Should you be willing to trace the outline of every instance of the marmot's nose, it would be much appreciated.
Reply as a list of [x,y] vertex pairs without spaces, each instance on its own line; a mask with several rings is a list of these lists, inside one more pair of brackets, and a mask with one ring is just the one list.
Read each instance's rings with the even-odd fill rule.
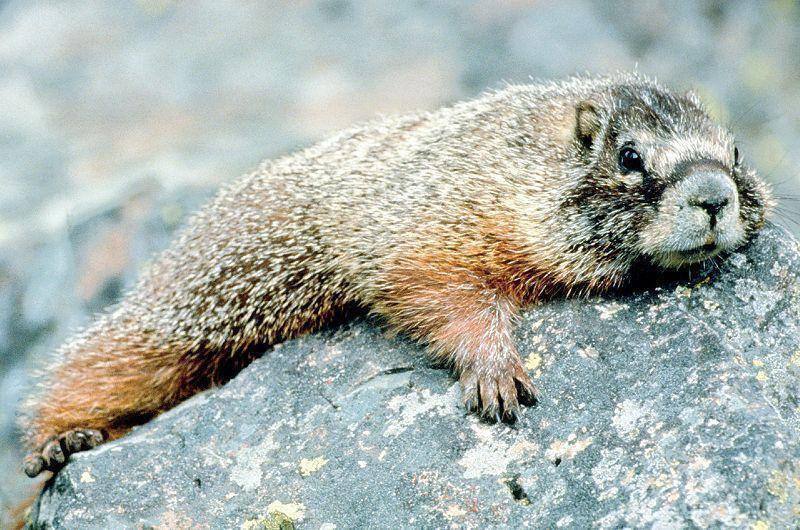
[[710,228],[714,228],[719,218],[725,214],[727,206],[735,200],[735,185],[729,176],[720,170],[699,168],[688,175],[685,181],[686,203],[690,206],[702,209],[709,217]]
[[690,205],[700,207],[706,211],[712,219],[716,217],[719,212],[729,203],[729,197],[716,197],[705,199],[698,202],[692,200],[688,201]]

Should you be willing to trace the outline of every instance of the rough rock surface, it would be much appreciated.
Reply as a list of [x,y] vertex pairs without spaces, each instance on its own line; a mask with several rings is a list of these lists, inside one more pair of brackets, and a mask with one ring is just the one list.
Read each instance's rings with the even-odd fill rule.
[[517,426],[487,425],[461,412],[458,387],[446,371],[426,365],[417,348],[401,338],[388,338],[374,322],[361,320],[283,344],[252,364],[228,385],[197,396],[116,442],[76,457],[43,492],[32,516],[38,526],[60,528],[121,528],[126,527],[237,528],[397,526],[504,526],[616,528],[622,526],[795,526],[800,512],[800,452],[798,410],[800,284],[798,244],[780,229],[769,228],[747,251],[731,256],[719,274],[623,296],[550,302],[526,311],[517,335],[525,361],[542,394],[539,406],[527,409]]

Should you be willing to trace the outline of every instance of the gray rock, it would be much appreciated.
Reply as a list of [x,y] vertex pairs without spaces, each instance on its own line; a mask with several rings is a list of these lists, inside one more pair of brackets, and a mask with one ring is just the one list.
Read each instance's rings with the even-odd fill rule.
[[279,345],[224,387],[203,393],[117,441],[76,457],[45,489],[31,517],[39,528],[272,528],[298,526],[313,528],[432,526],[634,527],[794,525],[800,511],[798,420],[800,277],[798,243],[782,230],[770,226],[746,252],[733,255],[716,275],[629,294],[581,300],[557,300],[526,311],[517,335],[526,365],[542,393],[538,407],[526,409],[517,426],[487,425],[461,412],[458,386],[445,370],[426,365],[417,347],[400,338],[388,338],[375,322],[360,320]]

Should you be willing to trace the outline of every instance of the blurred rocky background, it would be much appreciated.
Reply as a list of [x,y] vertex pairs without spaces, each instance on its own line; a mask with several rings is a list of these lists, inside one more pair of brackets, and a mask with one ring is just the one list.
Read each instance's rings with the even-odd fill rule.
[[277,156],[352,123],[380,114],[434,108],[502,85],[534,78],[637,68],[677,87],[696,88],[714,114],[739,134],[741,152],[773,182],[783,201],[776,220],[797,233],[800,148],[800,8],[792,1],[605,1],[455,1],[325,0],[238,2],[223,0],[181,2],[165,0],[0,1],[0,409],[0,506],[15,503],[30,485],[18,470],[20,458],[14,420],[20,397],[31,384],[29,369],[45,365],[47,356],[69,332],[119,297],[151,254],[167,244],[170,232],[220,183],[237,176],[264,158]]

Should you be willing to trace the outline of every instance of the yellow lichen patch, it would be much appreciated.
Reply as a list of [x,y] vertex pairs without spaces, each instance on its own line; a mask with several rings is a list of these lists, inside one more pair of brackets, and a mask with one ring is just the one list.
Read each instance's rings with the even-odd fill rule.
[[449,519],[459,518],[464,516],[467,512],[464,508],[456,504],[452,504],[444,511],[444,515]]
[[574,432],[565,440],[557,440],[552,443],[546,453],[546,457],[550,460],[553,461],[565,458],[572,459],[579,453],[588,447],[593,442],[593,438],[589,437],[582,439],[576,439]]
[[612,498],[617,496],[619,492],[619,488],[614,486],[606,490],[602,491],[598,497],[598,500],[604,501]]
[[509,447],[508,452],[512,457],[517,458],[522,456],[536,454],[539,450],[539,446],[535,443],[531,442],[527,440],[522,440],[515,443]]
[[[744,83],[747,87],[756,92],[762,92],[773,86],[780,74],[780,68],[771,56],[763,52],[756,50],[752,50],[742,57],[740,69]],[[768,151],[770,157],[766,160],[780,160],[780,158],[771,158],[771,156],[780,156]]]
[[602,320],[606,320],[612,317],[617,313],[622,310],[628,308],[628,305],[616,302],[612,302],[600,305],[595,307],[599,313],[599,318]]
[[586,348],[579,349],[578,352],[582,357],[590,359],[596,359],[599,357],[599,353],[597,349],[591,346],[587,346]]
[[768,377],[765,371],[762,370],[757,373],[755,377],[759,382],[763,382],[767,380],[769,378]]
[[763,361],[758,359],[754,359],[753,361],[752,359],[752,365],[756,367],[760,367],[764,366],[764,362]]
[[172,203],[166,205],[162,207],[160,212],[162,220],[164,223],[170,226],[174,226],[178,224],[183,217],[184,213],[183,209],[181,205],[176,203]]
[[160,524],[154,527],[157,530],[189,530],[197,527],[197,524],[189,517],[185,514],[179,513],[172,511],[167,511],[162,515]]
[[676,490],[671,490],[668,494],[667,492],[666,498],[669,503],[673,503],[677,502],[681,495],[679,490],[675,489]]
[[88,469],[81,474],[80,478],[80,482],[83,483],[91,483],[95,482],[95,480]]
[[725,107],[724,103],[720,101],[715,91],[710,90],[701,84],[697,84],[692,87],[693,90],[703,102],[703,106],[714,119],[723,122],[729,121],[730,114]]
[[626,485],[630,484],[633,480],[635,478],[636,474],[634,469],[629,469],[626,473],[624,477],[620,481],[622,485]]
[[306,508],[302,503],[283,503],[279,501],[274,501],[268,505],[267,509],[270,514],[282,514],[294,521],[302,520],[305,516]]
[[299,464],[299,471],[302,476],[308,476],[322,468],[327,462],[327,460],[321,456],[311,459],[302,458]]
[[792,365],[800,367],[800,350],[798,350],[793,353],[789,360],[789,364]]
[[754,522],[752,526],[751,527],[752,530],[769,530],[769,525],[768,523],[764,521],[759,520],[755,522]]
[[171,7],[175,2],[172,0],[140,0],[137,2],[142,10],[149,15],[161,15]]
[[[760,139],[757,144],[759,150],[762,154],[764,160],[777,159],[781,159],[787,155],[781,140],[775,135],[766,135]],[[771,158],[773,157],[779,157],[777,158]]]
[[293,521],[283,513],[277,512],[267,517],[261,517],[244,521],[240,527],[240,530],[294,530],[294,526]]
[[540,354],[536,352],[532,353],[526,358],[524,368],[528,371],[534,371],[540,367],[542,363],[542,358]]
[[788,480],[785,474],[777,470],[772,472],[771,476],[767,483],[766,488],[767,492],[779,499],[780,502],[785,503],[788,498],[788,492],[787,490]]
[[694,288],[710,283],[711,279],[711,275],[705,277],[693,285],[692,288]]

